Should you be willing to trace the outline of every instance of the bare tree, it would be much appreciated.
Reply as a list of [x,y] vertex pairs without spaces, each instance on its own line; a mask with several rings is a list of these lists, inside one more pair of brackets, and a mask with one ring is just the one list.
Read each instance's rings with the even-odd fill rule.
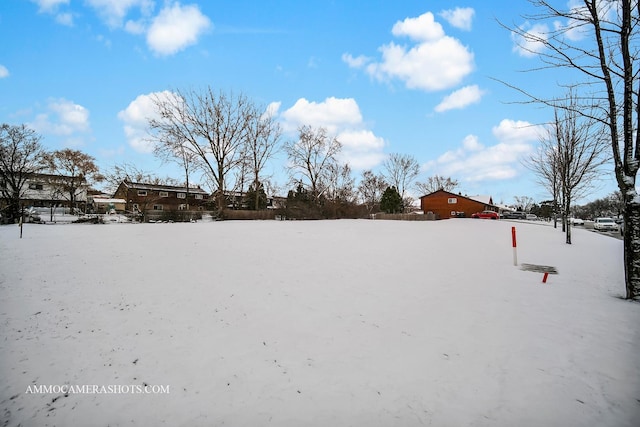
[[[563,226],[566,232],[566,243],[571,245],[571,226],[568,220],[573,201],[584,196],[586,191],[592,188],[595,180],[601,175],[601,167],[610,159],[604,154],[608,147],[608,142],[603,137],[603,128],[590,116],[584,116],[576,113],[575,108],[566,107],[560,110],[562,117],[558,117],[558,108],[556,112],[554,126],[555,132],[560,183],[561,202]],[[573,94],[570,93],[567,102],[569,104],[573,103]]]
[[185,200],[186,204],[186,209],[189,210],[189,197],[190,175],[196,164],[196,155],[186,144],[175,141],[164,144],[154,144],[154,155],[162,160],[162,162],[172,162],[178,165],[183,171],[185,179],[186,196]]
[[[640,15],[640,3],[636,0],[584,0],[570,3],[570,10],[561,10],[546,0],[530,0],[531,4],[540,10],[541,14],[524,17],[530,21],[550,21],[549,31],[528,32],[523,27],[510,29],[523,40],[522,48],[539,57],[543,64],[540,70],[563,67],[578,72],[585,80],[581,88],[588,94],[584,98],[587,111],[599,111],[594,118],[607,127],[614,164],[616,180],[625,202],[624,258],[626,298],[640,300],[640,198],[636,189],[636,180],[640,162],[640,142],[638,105],[640,94],[638,35]],[[536,101],[549,104],[550,102],[518,89]],[[579,105],[576,112],[580,113],[585,105]],[[543,47],[543,49],[533,49],[529,46]]]
[[328,183],[328,188],[327,195],[329,199],[336,201],[350,203],[354,203],[356,199],[355,183],[350,166],[347,164],[340,164],[336,162],[329,166]]
[[517,208],[521,210],[523,212],[530,212],[536,201],[532,198],[527,196],[515,196],[514,199],[516,203]]
[[142,170],[131,164],[127,163],[123,163],[114,165],[111,170],[107,171],[104,175],[104,183],[106,184],[104,191],[109,194],[114,194],[120,184],[124,181],[136,183],[143,183],[155,185],[169,185],[176,186],[181,184],[174,179],[167,177],[159,177],[154,173]]
[[201,168],[213,185],[217,197],[219,210],[223,210],[226,206],[225,199],[227,187],[227,179],[231,171],[243,162],[243,145],[246,141],[248,126],[254,108],[248,98],[243,95],[236,96],[222,92],[217,94],[208,86],[205,90],[184,92],[176,91],[170,96],[156,95],[153,99],[159,118],[148,119],[150,130],[157,143],[172,146],[179,144],[193,154],[197,167]]
[[374,174],[371,170],[363,171],[359,186],[358,187],[358,191],[369,212],[372,212],[380,203],[383,194],[385,190],[389,185],[383,176]]
[[452,179],[449,177],[440,176],[436,174],[436,175],[427,178],[427,182],[417,182],[416,185],[418,191],[424,194],[429,194],[439,190],[443,190],[449,192],[455,189],[460,183],[456,180]]
[[554,111],[554,121],[548,128],[548,133],[540,142],[541,147],[537,154],[530,158],[527,164],[538,177],[541,182],[546,182],[546,187],[552,189],[554,200],[560,206],[562,221],[562,228],[565,233],[567,244],[571,244],[571,225],[568,220],[573,202],[583,197],[593,186],[602,173],[601,168],[610,158],[607,154],[609,146],[605,138],[604,129],[599,122],[593,119],[593,115],[578,114],[575,107],[576,101],[574,90],[569,90],[567,96]]
[[[245,158],[250,170],[252,174],[254,188],[259,188],[261,184],[261,174],[269,160],[277,153],[280,148],[280,140],[282,133],[281,128],[270,111],[266,111],[261,113],[255,108],[247,128],[246,153]],[[259,194],[256,190],[255,195],[255,208],[257,211],[259,202]]]
[[[413,182],[419,173],[419,163],[413,156],[395,153],[389,156],[389,158],[384,161],[383,166],[387,173],[386,178],[389,183],[397,189],[403,200],[407,197],[406,191],[413,183]],[[405,208],[407,205],[405,202]]]
[[57,193],[60,194],[68,200],[72,209],[77,208],[77,198],[82,188],[87,186],[91,183],[99,182],[105,179],[99,172],[99,169],[95,162],[95,158],[78,150],[73,150],[68,149],[57,150],[44,156],[44,160],[49,171],[54,174],[59,175],[51,180],[50,183]]
[[44,158],[45,152],[40,142],[41,136],[25,125],[13,126],[3,123],[0,127],[0,195],[7,205],[3,213],[9,220],[14,221],[20,216],[20,201],[25,183],[32,174],[39,172],[44,168]]
[[306,186],[314,202],[318,205],[327,188],[332,165],[337,162],[336,157],[341,149],[341,143],[334,137],[329,137],[325,128],[321,127],[316,129],[309,126],[303,126],[298,129],[299,137],[297,141],[290,141],[285,144],[285,148],[289,161],[289,174],[293,183],[298,182]]
[[523,164],[535,174],[538,183],[547,190],[552,197],[552,203],[554,222],[554,228],[557,228],[557,217],[558,207],[560,203],[561,195],[560,189],[561,185],[559,169],[559,151],[553,137],[553,127],[548,126],[546,135],[541,136],[539,145],[537,150],[527,158],[523,160]]

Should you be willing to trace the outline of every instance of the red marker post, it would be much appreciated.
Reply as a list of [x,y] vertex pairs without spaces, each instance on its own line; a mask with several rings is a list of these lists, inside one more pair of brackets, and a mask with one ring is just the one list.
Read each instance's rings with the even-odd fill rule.
[[513,260],[514,266],[517,266],[518,265],[517,260],[517,252],[516,233],[516,228],[514,227],[512,227],[512,238],[513,256]]

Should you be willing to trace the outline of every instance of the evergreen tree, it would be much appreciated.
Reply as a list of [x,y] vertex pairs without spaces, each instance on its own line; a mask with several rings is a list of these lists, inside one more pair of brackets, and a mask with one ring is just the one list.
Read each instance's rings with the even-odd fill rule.
[[391,187],[387,187],[382,196],[380,203],[380,207],[384,212],[389,213],[401,213],[403,209],[403,203],[402,198],[397,190],[395,186]]
[[245,202],[247,209],[252,210],[259,210],[266,209],[267,203],[267,197],[264,188],[263,184],[261,182],[257,182],[257,187],[256,183],[252,183],[249,187],[245,195]]

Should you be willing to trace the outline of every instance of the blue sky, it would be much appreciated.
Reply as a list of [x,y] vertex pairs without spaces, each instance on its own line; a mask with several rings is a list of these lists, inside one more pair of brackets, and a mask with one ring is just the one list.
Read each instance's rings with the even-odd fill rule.
[[[343,160],[349,162],[358,177],[363,169],[381,170],[381,163],[389,153],[412,154],[421,164],[420,182],[436,173],[458,179],[462,193],[492,195],[495,202],[513,203],[513,196],[528,196],[540,201],[549,197],[521,163],[538,144],[539,125],[549,120],[553,112],[540,106],[517,103],[525,98],[496,80],[501,80],[543,96],[563,93],[557,84],[569,78],[558,71],[543,73],[522,72],[540,64],[515,47],[513,36],[497,22],[537,29],[522,17],[534,11],[526,0],[495,2],[476,0],[463,2],[441,1],[258,1],[66,0],[3,0],[0,7],[0,123],[28,124],[43,136],[47,149],[75,148],[94,156],[102,169],[127,161],[147,170],[181,179],[180,171],[155,159],[142,139],[150,109],[149,95],[171,89],[189,90],[207,87],[246,95],[257,103],[273,109],[286,132],[284,139],[295,139],[298,125],[324,126],[343,143]],[[611,166],[600,184],[582,203],[608,194],[617,189]],[[286,195],[287,176],[283,169],[284,155],[280,155],[267,170]]]

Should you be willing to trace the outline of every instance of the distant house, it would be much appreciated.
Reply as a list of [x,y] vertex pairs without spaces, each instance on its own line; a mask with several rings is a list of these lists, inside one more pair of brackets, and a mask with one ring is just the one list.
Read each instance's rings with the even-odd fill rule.
[[120,199],[95,195],[89,197],[90,210],[95,213],[101,214],[117,212],[115,213],[124,213],[126,210],[126,199]]
[[470,218],[473,213],[479,212],[485,210],[492,210],[498,212],[499,208],[493,204],[492,196],[465,196],[441,190],[420,197],[420,202],[421,210],[426,214],[430,212],[434,213],[438,218],[442,219],[460,217],[465,217]]
[[[231,191],[225,191],[225,195],[227,202],[227,209],[250,209],[248,205],[251,203],[246,200],[247,192]],[[266,209],[279,209],[285,206],[287,198],[278,196],[266,196]]]
[[[28,176],[24,184],[20,193],[20,202],[26,207],[50,207],[57,206],[72,207],[84,210],[87,200],[88,185],[82,178],[48,174],[34,173]],[[71,206],[71,189],[74,189],[75,206]],[[0,186],[6,186],[6,183],[0,182]]]
[[192,187],[161,185],[123,181],[118,187],[112,198],[125,200],[127,211],[143,213],[151,211],[203,210],[210,197],[208,193],[199,187]]

